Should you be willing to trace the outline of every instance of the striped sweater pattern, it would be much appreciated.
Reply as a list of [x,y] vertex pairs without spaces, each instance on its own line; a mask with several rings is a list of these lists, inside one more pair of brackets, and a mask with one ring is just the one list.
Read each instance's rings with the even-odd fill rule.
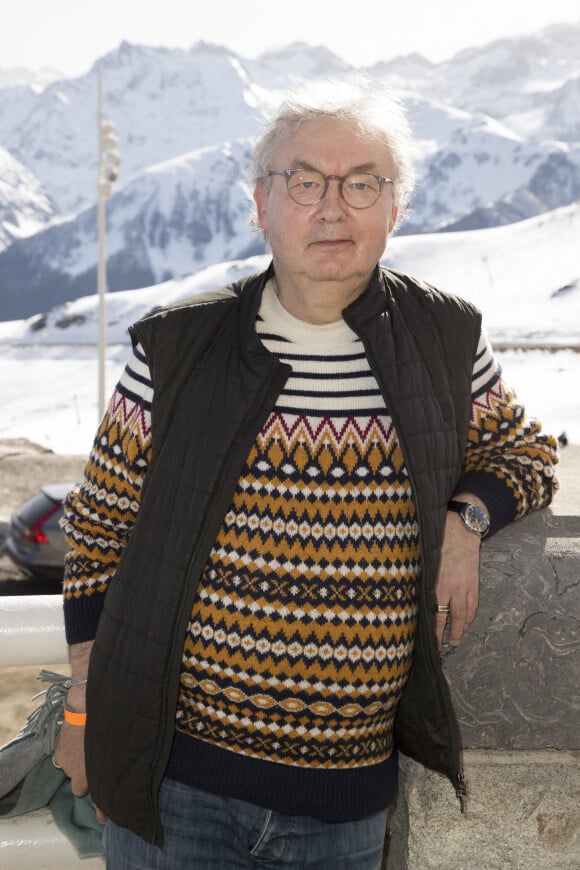
[[308,767],[345,768],[383,762],[392,752],[392,720],[411,665],[417,612],[418,534],[413,498],[398,441],[360,340],[344,322],[315,327],[289,316],[269,287],[264,296],[258,330],[266,347],[294,369],[251,450],[204,571],[185,642],[177,720],[178,730],[228,750],[285,764]]
[[[176,726],[178,737],[220,756],[266,759],[290,769],[350,770],[379,763],[392,752],[392,720],[412,662],[420,557],[413,495],[397,437],[357,336],[342,322],[320,327],[294,320],[280,305],[270,284],[265,291],[256,327],[265,346],[294,369],[268,419],[256,437],[202,575],[184,643]],[[65,530],[71,549],[66,559],[64,588],[67,640],[73,644],[94,638],[105,594],[133,527],[151,454],[151,412],[153,393],[147,358],[137,346],[117,386],[95,440],[81,485],[70,494],[65,505]],[[555,488],[556,443],[524,409],[504,381],[484,335],[474,363],[471,420],[464,471],[475,493],[482,493],[494,518],[493,490],[497,484],[505,502],[506,482],[512,495],[509,520],[548,503]]]

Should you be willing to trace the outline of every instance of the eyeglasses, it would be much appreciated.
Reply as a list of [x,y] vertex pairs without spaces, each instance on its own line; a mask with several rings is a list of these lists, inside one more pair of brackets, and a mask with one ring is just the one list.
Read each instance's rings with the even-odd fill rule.
[[322,200],[327,192],[330,180],[337,180],[340,195],[349,206],[356,209],[367,209],[376,203],[380,195],[384,184],[389,183],[394,184],[396,179],[362,172],[353,172],[344,176],[332,175],[325,175],[318,171],[305,169],[286,169],[288,170],[272,171],[267,172],[268,177],[279,175],[285,177],[288,192],[291,199],[297,204],[307,206],[316,204]]

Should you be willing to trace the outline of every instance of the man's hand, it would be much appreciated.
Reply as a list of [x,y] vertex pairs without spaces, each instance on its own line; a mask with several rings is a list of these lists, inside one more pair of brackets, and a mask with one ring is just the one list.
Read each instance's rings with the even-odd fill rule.
[[[466,629],[474,619],[477,611],[479,595],[479,569],[481,540],[479,535],[467,529],[460,516],[448,511],[444,528],[439,569],[435,585],[435,594],[438,605],[450,607],[450,613],[436,613],[435,624],[438,648],[442,647],[444,632],[449,617],[451,621],[448,642],[453,647],[458,646]],[[454,499],[474,503],[485,509],[483,502],[478,498],[467,493],[459,493]]]
[[[84,745],[85,727],[70,724],[65,721],[62,725],[57,738],[53,758],[53,763],[62,770],[71,779],[71,788],[73,795],[81,797],[87,794],[88,790],[85,763]],[[69,646],[69,655],[71,666],[71,677],[73,684],[68,692],[66,704],[69,709],[79,713],[86,711],[86,684],[76,682],[85,680],[88,672],[88,666],[93,642]],[[103,813],[95,806],[97,820],[103,825],[106,819]]]
[[[62,725],[58,735],[54,752],[54,765],[61,768],[71,781],[71,788],[73,795],[81,797],[87,794],[88,789],[85,766],[84,745],[84,737],[85,731],[84,727],[69,724],[65,721]],[[74,709],[81,713],[81,705],[77,704]],[[67,704],[73,707],[69,699]]]
[[[71,790],[74,796],[82,797],[88,793],[88,787],[86,775],[84,749],[84,728],[64,722],[60,729],[55,748],[53,759],[53,763],[62,770],[71,779]],[[94,804],[97,819],[100,824],[104,824],[106,820],[104,813]],[[80,712],[77,706],[75,709]]]

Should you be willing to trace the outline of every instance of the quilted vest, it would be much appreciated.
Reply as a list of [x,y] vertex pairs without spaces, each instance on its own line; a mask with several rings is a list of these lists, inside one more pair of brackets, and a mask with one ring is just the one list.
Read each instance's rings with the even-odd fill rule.
[[[145,318],[131,329],[132,338],[145,348],[154,387],[152,414],[152,457],[146,475],[136,524],[106,597],[91,659],[87,695],[86,763],[89,786],[94,802],[117,824],[131,829],[148,842],[162,845],[163,837],[157,809],[157,795],[171,749],[184,637],[199,577],[215,539],[251,445],[269,413],[290,371],[261,345],[254,327],[264,285],[272,273],[267,270],[213,294],[210,302],[194,298]],[[344,319],[361,338],[396,429],[408,470],[418,516],[421,545],[420,613],[412,672],[398,710],[395,732],[396,745],[406,754],[448,775],[456,785],[460,771],[458,730],[441,666],[433,628],[434,586],[447,503],[461,474],[469,424],[472,368],[481,328],[480,315],[472,305],[403,275],[378,268],[364,293],[343,312]]]

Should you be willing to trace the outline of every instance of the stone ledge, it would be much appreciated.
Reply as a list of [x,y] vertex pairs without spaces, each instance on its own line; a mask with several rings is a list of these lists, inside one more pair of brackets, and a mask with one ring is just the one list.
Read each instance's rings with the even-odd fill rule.
[[580,682],[580,498],[580,449],[565,448],[559,468],[562,489],[551,508],[531,515],[501,531],[482,547],[480,599],[478,614],[458,649],[444,657],[444,667],[459,720],[464,747],[502,749],[580,749],[578,686]]
[[580,753],[563,751],[501,752],[476,750],[465,752],[465,769],[468,792],[465,814],[461,814],[458,802],[446,779],[405,757],[400,757],[401,784],[398,798],[390,817],[385,870],[506,870],[577,870],[580,864]]
[[464,816],[448,780],[401,756],[399,796],[390,813],[384,869],[398,870],[577,870],[580,866],[580,757],[579,748],[580,620],[580,447],[564,448],[558,472],[562,487],[551,508],[534,514],[503,530],[483,546],[479,613],[457,650],[444,658],[444,666],[461,727],[468,798]]

